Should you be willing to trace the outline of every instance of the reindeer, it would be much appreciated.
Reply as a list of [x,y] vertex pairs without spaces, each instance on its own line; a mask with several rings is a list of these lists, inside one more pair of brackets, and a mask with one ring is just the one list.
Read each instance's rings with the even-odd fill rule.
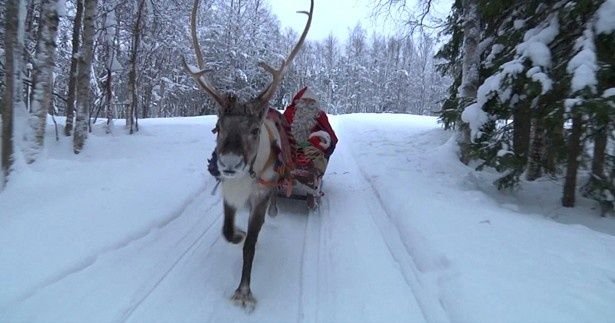
[[[257,97],[242,103],[232,94],[222,94],[213,86],[207,74],[209,70],[205,67],[196,31],[196,16],[200,0],[194,0],[191,18],[191,34],[198,67],[189,66],[182,56],[184,67],[201,89],[214,99],[218,106],[217,135],[215,151],[218,157],[218,167],[221,172],[224,214],[223,235],[228,242],[238,244],[245,240],[243,247],[243,265],[240,283],[231,299],[234,303],[249,312],[254,310],[256,302],[250,289],[251,273],[257,239],[264,221],[267,209],[271,208],[269,213],[273,215],[277,209],[273,210],[274,187],[268,183],[276,183],[278,175],[272,167],[276,157],[271,145],[279,142],[280,134],[272,121],[267,118],[269,102],[282,80],[284,74],[303,44],[311,24],[314,3],[311,1],[309,12],[298,11],[308,16],[305,27],[297,43],[277,70],[263,62],[258,65],[272,75],[272,81]],[[250,213],[247,233],[237,228],[234,223],[236,212],[247,205]]]

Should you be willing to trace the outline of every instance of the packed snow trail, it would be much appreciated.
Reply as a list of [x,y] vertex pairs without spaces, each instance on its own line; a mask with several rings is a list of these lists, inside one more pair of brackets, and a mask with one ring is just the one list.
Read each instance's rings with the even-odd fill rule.
[[[328,168],[326,195],[318,212],[308,215],[302,201],[280,200],[280,216],[268,219],[260,235],[254,263],[252,289],[258,302],[256,311],[248,315],[228,301],[239,281],[241,265],[241,248],[230,244],[220,238],[211,245],[194,249],[192,257],[186,258],[130,316],[128,322],[208,321],[215,322],[225,321],[330,322],[363,321],[370,322],[404,320],[419,322],[435,315],[425,316],[396,261],[392,256],[382,234],[373,221],[369,204],[374,198],[368,183],[361,180],[359,171],[342,144]],[[236,222],[245,226],[246,214]],[[160,312],[165,307],[174,309]]]
[[[615,237],[577,225],[564,225],[532,212],[531,206],[554,205],[559,198],[560,188],[547,182],[527,184],[531,197],[520,203],[513,197],[490,191],[493,178],[459,164],[447,134],[429,117],[357,114],[330,118],[341,139],[324,178],[324,195],[319,211],[308,214],[304,201],[279,199],[280,214],[275,218],[267,217],[258,240],[252,275],[252,290],[258,302],[255,312],[248,314],[229,301],[241,277],[242,247],[230,244],[221,237],[222,209],[220,193],[210,194],[216,183],[203,166],[213,147],[213,117],[143,120],[137,135],[107,135],[95,127],[85,152],[75,157],[69,141],[47,142],[43,160],[18,172],[0,198],[0,304],[0,322],[431,322],[492,322],[495,316],[502,322],[610,322],[615,315]],[[556,211],[560,218],[574,222],[573,212],[584,212],[580,218],[591,218],[590,208]],[[237,219],[238,226],[246,228],[248,215],[242,212]],[[601,219],[601,229],[608,231],[608,219]]]
[[[280,214],[274,218],[268,217],[259,238],[254,265],[252,288],[258,302],[256,311],[248,315],[229,300],[239,280],[241,269],[241,246],[230,245],[221,236],[221,199],[209,194],[214,185],[213,178],[205,177],[205,184],[195,196],[179,207],[166,223],[151,228],[126,242],[100,252],[86,264],[39,287],[4,308],[2,316],[9,321],[138,322],[248,321],[252,322],[275,321],[281,322],[364,321],[442,321],[442,313],[434,312],[433,305],[426,305],[425,296],[414,295],[418,283],[398,255],[403,252],[399,245],[391,246],[390,235],[377,225],[374,218],[382,217],[383,209],[372,205],[377,199],[342,141],[330,164],[326,178],[326,194],[318,211],[309,215],[303,201],[280,200]],[[246,227],[247,216],[244,211],[237,219],[238,226]]]

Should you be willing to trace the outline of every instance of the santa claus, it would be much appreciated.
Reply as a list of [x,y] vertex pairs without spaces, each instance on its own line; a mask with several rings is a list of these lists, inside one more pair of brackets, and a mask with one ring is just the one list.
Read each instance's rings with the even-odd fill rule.
[[291,103],[286,109],[283,114],[291,129],[291,133],[296,143],[299,152],[298,163],[301,164],[301,157],[305,157],[313,162],[314,166],[323,173],[329,158],[334,150],[338,140],[328,120],[327,114],[320,109],[318,100],[314,94],[308,87],[304,87],[295,94]]

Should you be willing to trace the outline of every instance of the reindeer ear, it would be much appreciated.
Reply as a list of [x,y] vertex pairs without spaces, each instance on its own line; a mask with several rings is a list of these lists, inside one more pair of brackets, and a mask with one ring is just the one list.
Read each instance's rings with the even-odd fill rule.
[[255,108],[259,119],[264,119],[266,116],[269,109],[269,105],[270,104],[266,103],[259,102],[259,104],[257,104]]

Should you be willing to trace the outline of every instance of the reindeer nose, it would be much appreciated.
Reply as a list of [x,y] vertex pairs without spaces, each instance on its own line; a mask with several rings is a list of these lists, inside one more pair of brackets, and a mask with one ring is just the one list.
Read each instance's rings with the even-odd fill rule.
[[224,175],[234,175],[237,171],[241,170],[246,166],[242,157],[234,154],[226,154],[220,156],[218,160],[218,165],[220,169]]

